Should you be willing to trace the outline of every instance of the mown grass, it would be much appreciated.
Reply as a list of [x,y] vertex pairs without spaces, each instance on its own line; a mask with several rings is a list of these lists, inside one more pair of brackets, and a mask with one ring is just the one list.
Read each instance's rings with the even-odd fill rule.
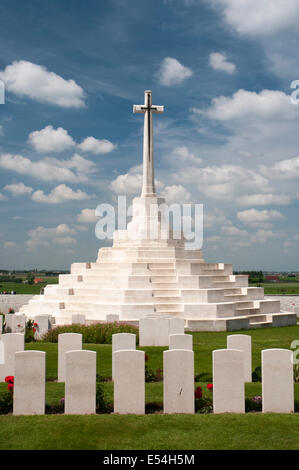
[[112,450],[116,449],[175,450],[222,450],[250,450],[254,449],[261,450],[299,449],[299,436],[298,415],[291,415],[251,413],[244,415],[234,415],[230,414],[222,415],[164,415],[160,414],[140,416],[104,415],[86,416],[73,416],[53,415],[25,417],[7,416],[0,416],[0,449],[63,449],[67,450],[76,449]]
[[254,284],[250,284],[250,286],[254,286],[263,287],[265,295],[299,295],[299,281],[290,281],[286,282],[267,282]]
[[[40,292],[41,288],[46,286],[48,284],[54,284],[58,282],[58,278],[54,278],[50,277],[46,282],[44,282],[37,284],[31,284],[33,285],[28,284],[9,282],[0,282],[0,292],[7,291],[9,292],[14,291],[18,294],[40,294]],[[13,296],[12,298],[12,303],[13,301]]]

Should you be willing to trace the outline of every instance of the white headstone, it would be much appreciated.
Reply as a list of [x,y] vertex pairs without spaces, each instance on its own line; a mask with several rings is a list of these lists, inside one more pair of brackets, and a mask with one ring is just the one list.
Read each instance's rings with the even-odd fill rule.
[[0,339],[3,343],[4,355],[4,362],[0,363],[0,382],[5,382],[5,377],[10,375],[14,377],[15,367],[15,353],[19,351],[24,351],[24,333],[8,333],[0,335]]
[[252,382],[252,355],[251,336],[247,335],[239,334],[231,335],[227,336],[227,349],[235,349],[243,351],[244,355],[244,378],[245,382]]
[[192,350],[193,348],[193,336],[189,334],[173,334],[169,336],[169,349],[175,349]]
[[35,335],[36,339],[39,339],[51,329],[51,316],[46,314],[41,314],[43,315],[38,315],[33,318],[34,326],[36,329]]
[[46,354],[45,352],[37,351],[23,351],[15,353],[15,366],[14,381],[13,404],[13,415],[41,415],[45,413],[45,400]]
[[58,335],[58,382],[65,382],[65,356],[66,352],[76,350],[82,350],[82,334],[72,333],[64,333]]
[[113,314],[107,314],[106,317],[106,322],[119,322],[120,318],[119,315]]
[[169,336],[172,334],[184,334],[184,318],[165,316],[157,316],[153,315],[139,319],[139,346],[169,346]]
[[262,394],[263,412],[276,413],[289,413],[294,412],[294,389],[293,366],[292,359],[293,351],[284,349],[269,349],[262,351]]
[[84,325],[86,322],[86,316],[83,314],[73,314],[72,317],[72,324],[80,324]]
[[194,387],[194,355],[193,351],[187,350],[173,350],[163,351],[163,391],[164,413],[187,413],[191,414],[195,412]]
[[121,350],[114,353],[114,412],[121,414],[145,414],[145,354],[143,351],[135,350]]
[[155,339],[156,323],[155,321],[156,317],[144,317],[139,320],[139,345],[143,347],[144,346],[155,346]]
[[114,354],[116,351],[123,350],[136,350],[136,336],[135,334],[125,333],[118,333],[112,335],[112,380],[114,377]]
[[0,334],[2,334],[3,326],[3,315],[0,315]]
[[156,322],[155,329],[155,339],[154,337],[155,346],[169,346],[169,342],[170,322],[170,318],[168,317],[159,317],[154,321]]
[[26,319],[25,315],[15,314],[6,314],[5,316],[6,330],[7,333],[24,333],[25,331],[26,323]]
[[139,346],[169,346],[169,341],[170,321],[169,317],[156,317],[145,317],[139,320]]
[[213,407],[214,413],[245,413],[244,379],[244,371],[243,352],[238,350],[225,349],[223,350],[217,350],[213,351]]
[[94,414],[96,411],[96,351],[79,350],[77,351],[68,351],[65,355],[66,359],[65,380],[65,414]]
[[169,319],[169,335],[178,334],[184,334],[184,328],[185,322],[184,318],[177,317],[173,317]]

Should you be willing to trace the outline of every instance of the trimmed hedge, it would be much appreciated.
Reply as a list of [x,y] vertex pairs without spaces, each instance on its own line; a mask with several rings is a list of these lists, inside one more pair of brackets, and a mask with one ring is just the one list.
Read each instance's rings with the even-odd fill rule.
[[90,325],[82,325],[78,324],[70,325],[58,326],[50,330],[39,340],[43,342],[47,342],[58,343],[58,335],[64,333],[81,333],[83,337],[83,343],[104,344],[112,344],[112,334],[121,333],[131,333],[136,334],[136,342],[138,345],[139,335],[139,331],[137,327],[127,324],[123,322],[115,322],[111,323],[98,323]]

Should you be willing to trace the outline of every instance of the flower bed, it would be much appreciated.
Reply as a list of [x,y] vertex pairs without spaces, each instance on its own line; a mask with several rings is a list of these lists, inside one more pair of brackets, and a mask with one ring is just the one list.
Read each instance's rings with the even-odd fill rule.
[[138,328],[127,324],[123,322],[115,322],[111,323],[98,323],[90,325],[84,325],[76,324],[72,325],[58,326],[48,331],[40,340],[44,342],[49,342],[58,343],[58,335],[64,333],[81,333],[83,337],[83,343],[104,344],[112,344],[112,335],[118,333],[131,333],[136,334],[136,341],[138,345],[139,332]]

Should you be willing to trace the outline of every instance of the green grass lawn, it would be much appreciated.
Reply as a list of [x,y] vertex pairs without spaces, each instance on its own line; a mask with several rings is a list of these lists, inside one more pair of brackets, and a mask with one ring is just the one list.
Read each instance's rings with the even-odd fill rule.
[[0,449],[77,449],[112,450],[116,449],[175,450],[201,449],[218,450],[222,449],[231,450],[241,449],[246,450],[255,449],[260,450],[299,449],[299,428],[297,415],[252,414],[243,415],[164,415],[160,414],[140,416],[101,415],[89,416],[74,416],[52,415],[29,417],[1,416],[0,421]]
[[53,284],[58,283],[58,278],[50,277],[45,282],[37,284],[32,284],[32,285],[20,283],[6,282],[0,282],[0,292],[3,291],[12,291],[12,290],[16,292],[16,294],[39,294],[42,287],[44,287],[48,284]]
[[[299,414],[290,415],[253,413],[242,415],[164,415],[159,412],[142,416],[121,416],[115,415],[77,416],[51,415],[31,417],[0,416],[0,449],[172,449],[299,449]],[[226,337],[231,333],[193,333],[196,374],[205,374],[196,385],[201,385],[208,397],[211,392],[206,390],[206,383],[212,381],[212,350],[226,347]],[[299,338],[299,325],[290,327],[252,330],[245,333],[252,335],[253,357],[253,368],[261,364],[261,350],[269,348],[289,348],[292,341]],[[97,372],[104,377],[111,377],[111,345],[85,344],[83,348],[97,351]],[[51,380],[57,377],[57,343],[31,343],[26,345],[26,349],[44,350],[47,354],[47,378]],[[146,403],[163,404],[163,382],[146,383]],[[48,404],[57,404],[64,395],[64,384],[48,381],[46,387],[46,400]],[[163,350],[168,348],[145,347],[141,349],[145,350],[149,358],[148,366],[154,369],[163,367]],[[245,389],[247,398],[261,394],[261,383],[247,383]],[[104,386],[107,399],[113,402],[113,382],[107,381]],[[299,404],[299,384],[295,384],[295,399]],[[5,384],[0,384],[0,391],[7,389]]]
[[299,282],[293,281],[290,281],[286,282],[267,282],[255,284],[250,284],[250,286],[256,286],[263,287],[265,295],[271,295],[275,294],[284,295],[299,295]]

